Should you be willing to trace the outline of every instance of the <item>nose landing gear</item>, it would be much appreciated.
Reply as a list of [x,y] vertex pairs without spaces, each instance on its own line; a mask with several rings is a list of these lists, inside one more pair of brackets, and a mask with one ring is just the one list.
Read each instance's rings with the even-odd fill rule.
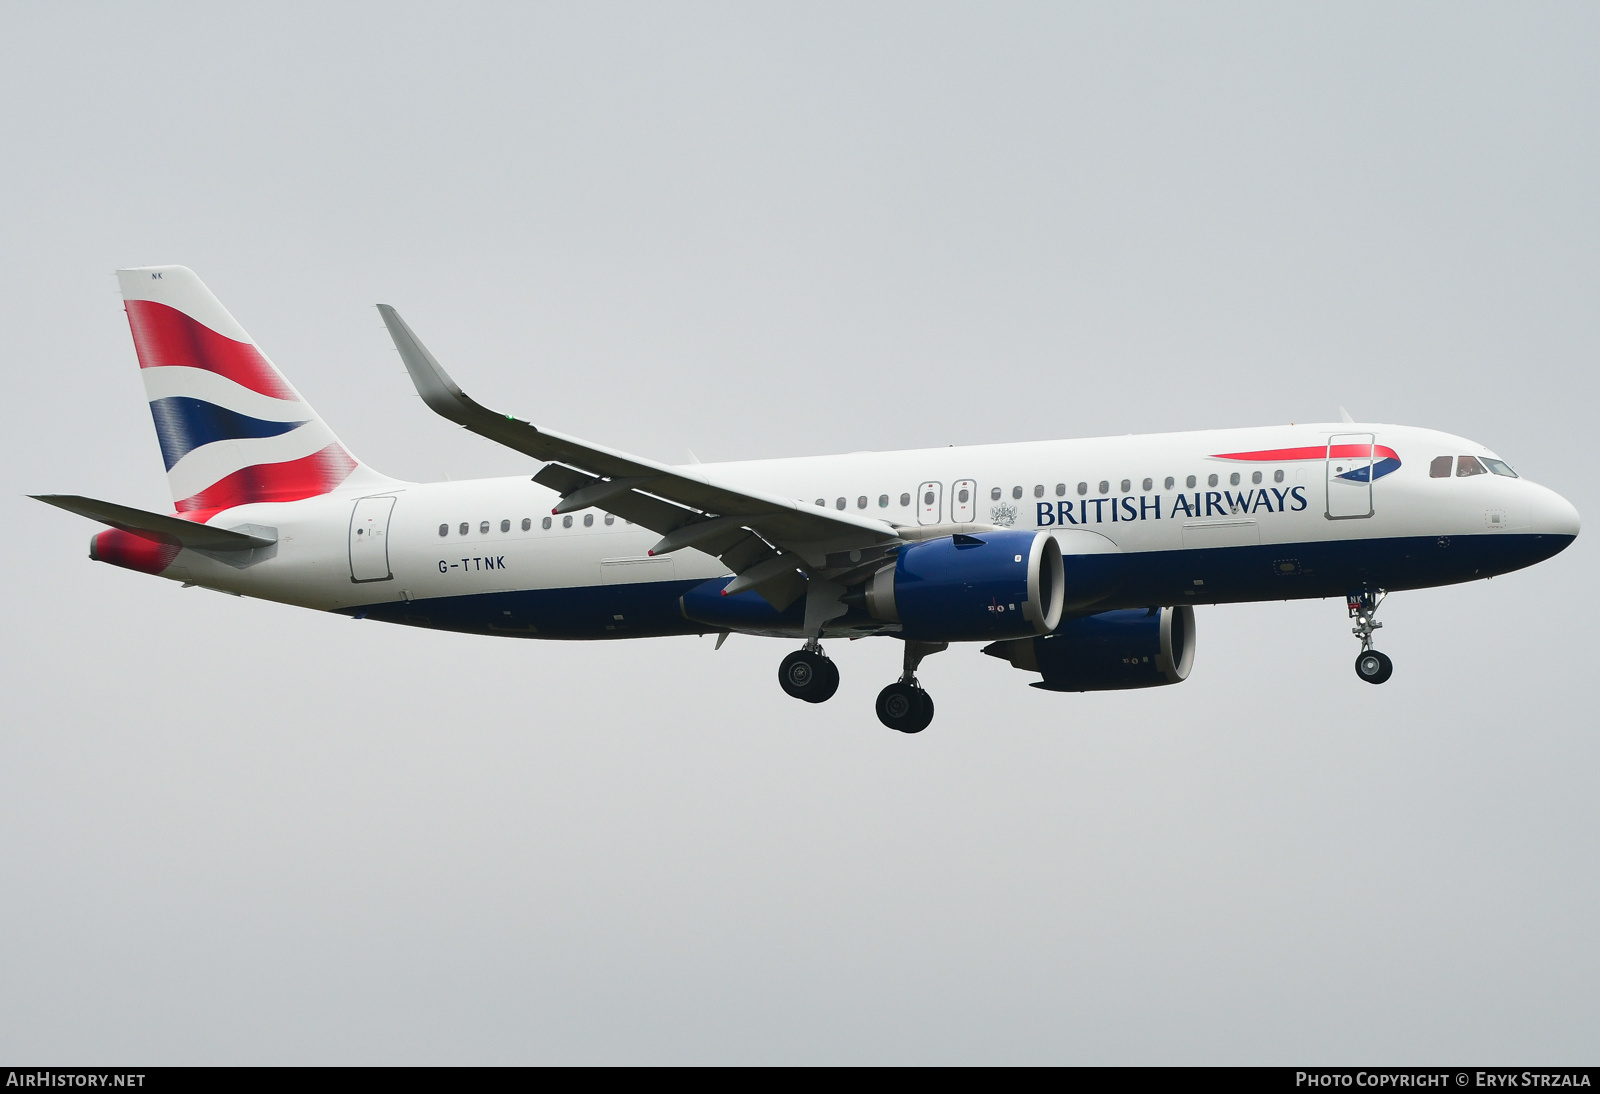
[[1347,608],[1349,615],[1357,624],[1351,631],[1361,640],[1362,649],[1355,662],[1355,670],[1359,678],[1371,684],[1382,684],[1392,676],[1393,662],[1387,655],[1372,648],[1372,634],[1384,625],[1375,620],[1375,614],[1386,595],[1380,590],[1376,592],[1364,589],[1347,596]]
[[876,704],[876,714],[885,726],[907,734],[919,733],[930,724],[934,715],[934,702],[916,679],[915,672],[924,656],[947,649],[948,644],[909,641],[905,641],[904,670],[900,680],[886,687],[880,692]]
[[837,690],[840,680],[838,668],[823,652],[819,642],[813,638],[807,642],[805,647],[786,656],[780,664],[779,675],[780,685],[788,695],[810,703],[821,703],[831,698]]

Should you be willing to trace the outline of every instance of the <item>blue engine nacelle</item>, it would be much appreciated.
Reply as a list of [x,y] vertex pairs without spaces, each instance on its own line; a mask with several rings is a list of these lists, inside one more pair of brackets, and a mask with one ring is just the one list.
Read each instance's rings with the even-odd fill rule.
[[903,637],[929,641],[980,640],[1049,634],[1059,623],[1065,595],[1061,547],[1044,532],[1004,530],[967,535],[958,535],[908,544],[899,550],[894,562],[884,566],[865,584],[863,602],[871,618],[900,625]]
[[1194,654],[1195,629],[1193,609],[1185,604],[1171,608],[1119,610],[1068,620],[1051,635],[993,643],[982,652],[1010,661],[1015,668],[1041,673],[1044,679],[1031,685],[1045,690],[1082,692],[1150,687],[1183,682],[1191,670]]

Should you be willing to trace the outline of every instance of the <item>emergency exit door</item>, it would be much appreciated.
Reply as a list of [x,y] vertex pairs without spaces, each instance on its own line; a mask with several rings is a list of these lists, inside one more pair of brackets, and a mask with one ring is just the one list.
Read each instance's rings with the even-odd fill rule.
[[938,482],[925,482],[919,486],[917,495],[919,524],[931,525],[940,523],[942,518],[942,484]]
[[357,583],[392,579],[387,549],[387,537],[391,513],[396,499],[392,495],[358,499],[354,506],[349,531],[349,553],[352,581]]
[[952,484],[950,518],[952,523],[973,523],[975,518],[977,488],[974,480],[958,480]]

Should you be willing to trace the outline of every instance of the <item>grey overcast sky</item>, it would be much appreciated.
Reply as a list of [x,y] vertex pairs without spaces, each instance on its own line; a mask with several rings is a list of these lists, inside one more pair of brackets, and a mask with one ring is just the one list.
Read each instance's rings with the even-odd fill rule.
[[192,266],[363,460],[419,480],[529,472],[528,460],[442,423],[414,397],[372,304],[393,302],[470,392],[545,425],[666,460],[721,459],[1335,419],[1341,404],[1361,419],[1433,426],[1479,439],[1595,519],[1600,277],[1600,8],[1592,4],[8,5],[0,9],[0,330],[12,407],[0,467],[7,605],[0,657],[0,1060],[98,1063],[931,1062],[1588,1062],[1600,1057],[1600,754],[1595,717],[1596,533],[1540,568],[1473,585],[1393,596],[1380,637],[1398,669],[1383,689],[1360,684],[1342,602],[1203,608],[1195,673],[1181,686],[1123,695],[1044,695],[1008,665],[959,647],[923,666],[940,718],[917,738],[882,729],[870,703],[897,670],[897,643],[836,643],[843,687],[821,708],[786,699],[774,679],[786,644],[740,637],[561,646],[413,631],[217,595],[89,562],[90,524],[22,496],[71,491],[157,509],[171,505],[112,269],[165,262]]

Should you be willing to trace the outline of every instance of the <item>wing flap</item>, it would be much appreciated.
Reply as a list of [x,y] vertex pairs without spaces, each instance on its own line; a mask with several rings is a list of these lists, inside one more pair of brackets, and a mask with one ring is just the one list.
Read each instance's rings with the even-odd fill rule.
[[[692,510],[634,490],[629,490],[606,498],[594,507],[613,513],[645,528],[665,534],[693,521],[698,515]],[[559,464],[550,463],[534,475],[532,480],[557,492],[565,498],[605,483],[600,477]]]

